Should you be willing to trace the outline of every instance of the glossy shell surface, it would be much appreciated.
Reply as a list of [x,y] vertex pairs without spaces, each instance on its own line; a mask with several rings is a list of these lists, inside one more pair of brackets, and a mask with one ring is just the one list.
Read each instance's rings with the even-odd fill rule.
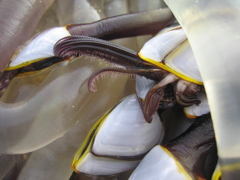
[[191,47],[183,30],[181,27],[176,27],[172,28],[168,28],[165,30],[163,30],[157,35],[144,44],[143,48],[140,50],[139,55],[141,58],[162,68],[172,73],[185,80],[199,84],[203,84],[201,76],[194,56]]
[[[162,180],[176,179],[177,180],[190,180],[192,179],[183,168],[176,159],[172,156],[170,152],[169,152],[164,148],[159,145],[153,148],[144,158],[139,165],[134,171],[129,179],[130,180],[147,180],[145,179],[151,180],[155,180],[160,178]],[[168,167],[167,169],[165,168]]]
[[75,171],[83,172],[87,174],[98,175],[109,175],[119,173],[134,168],[140,161],[144,154],[148,152],[153,147],[160,142],[163,136],[163,131],[159,116],[156,113],[153,117],[152,123],[147,123],[144,118],[143,114],[136,95],[132,95],[127,97],[112,110],[103,116],[92,128],[76,155],[73,161],[73,167]]
[[21,49],[17,50],[20,52],[16,52],[14,56],[13,56],[9,65],[5,70],[10,70],[18,68],[25,66],[34,62],[36,62],[48,57],[54,56],[53,49],[54,46],[57,41],[62,38],[70,35],[70,34],[66,28],[67,27],[56,27],[45,31],[35,37],[27,42],[26,46],[21,47]]

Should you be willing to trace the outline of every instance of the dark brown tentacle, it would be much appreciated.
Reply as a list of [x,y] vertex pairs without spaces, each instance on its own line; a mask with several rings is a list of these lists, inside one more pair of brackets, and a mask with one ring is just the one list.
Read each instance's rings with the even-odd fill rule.
[[151,34],[155,34],[159,31],[165,27],[174,20],[174,16],[168,8],[163,8],[165,9],[161,9],[144,12],[138,13],[129,14],[118,16],[108,18],[95,22],[87,24],[78,24],[68,25],[67,28],[71,35],[78,35],[89,36],[107,40],[115,39],[119,38],[136,36],[141,35]]
[[91,92],[95,92],[98,90],[95,87],[95,82],[99,77],[99,76],[113,73],[114,74],[119,74],[117,73],[123,74],[130,75],[128,76],[134,75],[138,75],[142,76],[147,75],[150,73],[155,73],[163,70],[159,69],[136,69],[132,68],[124,69],[124,67],[120,68],[121,67],[106,67],[108,68],[103,68],[95,72],[89,79],[88,83],[88,87]]
[[195,97],[190,97],[186,96],[183,94],[177,94],[178,97],[179,95],[179,99],[184,102],[187,103],[194,103],[196,100],[196,103],[199,103],[201,101],[199,100]]
[[194,104],[197,105],[199,105],[201,102],[197,97],[198,94],[202,92],[203,88],[203,86],[198,85],[191,82],[190,82],[183,80],[179,80],[175,87],[175,96],[178,103],[183,106],[190,106]]
[[144,101],[142,101],[143,114],[144,114],[145,119],[149,124],[152,120],[152,116],[157,110],[159,106],[159,104],[164,95],[164,89],[166,85],[175,81],[179,78],[172,74],[168,74],[168,75],[152,88],[149,90]]
[[164,95],[163,98],[160,102],[159,107],[159,109],[165,109],[172,108],[176,103],[176,99],[175,97],[173,84],[169,84],[165,87],[164,91]]
[[187,97],[182,94],[176,94],[176,99],[178,103],[179,105],[180,103],[180,105],[185,107],[190,106],[194,104],[198,105],[202,102],[196,97],[195,98],[193,97]]
[[132,56],[137,56],[137,52],[123,46],[118,45],[101,39],[85,36],[71,35],[73,36],[68,36],[61,39],[57,42],[56,43],[54,47],[54,51],[55,55],[59,56],[63,56],[65,53],[66,48],[75,47],[82,45],[85,46],[89,45],[90,46],[98,46],[104,48],[106,48],[117,51],[120,53],[121,53]]
[[92,56],[103,59],[109,62],[121,65],[126,67],[131,66],[131,67],[148,68],[157,67],[145,61],[144,61],[138,57],[137,52],[134,51],[119,45],[113,43],[108,41],[102,40],[95,38],[84,36],[72,36],[61,39],[57,42],[54,47],[54,54],[59,57],[65,57],[76,56],[85,55]]

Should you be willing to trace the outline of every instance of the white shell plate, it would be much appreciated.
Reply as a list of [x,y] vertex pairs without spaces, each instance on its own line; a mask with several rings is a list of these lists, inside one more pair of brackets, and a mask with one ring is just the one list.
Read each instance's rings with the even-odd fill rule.
[[92,150],[95,154],[101,155],[122,156],[134,156],[144,154],[157,144],[160,140],[162,138],[163,132],[162,126],[158,115],[156,113],[153,117],[152,123],[147,123],[143,116],[142,110],[140,106],[136,95],[131,95],[124,99],[108,116],[102,125],[100,129],[95,138]]
[[37,36],[28,44],[24,48],[17,56],[16,58],[12,60],[12,61],[9,65],[9,67],[14,67],[26,62],[30,62],[35,60],[37,59],[49,57],[54,56],[53,49],[54,46],[57,41],[62,38],[71,35],[65,27],[56,27],[45,31]]
[[191,47],[188,41],[186,40],[178,47],[165,58],[165,61],[164,61],[167,66],[181,74],[196,80],[202,82],[202,80],[197,64]]
[[148,58],[157,62],[162,62],[166,55],[185,40],[187,39],[187,38],[182,28],[177,30],[171,30],[157,35],[144,44],[144,45],[140,51],[140,53],[143,57]]
[[161,62],[176,72],[184,76],[202,83],[202,79],[191,47],[183,30],[184,29],[179,29],[173,28],[158,35],[154,37],[144,44],[143,48],[140,50],[139,55],[144,59],[148,61],[153,61],[161,63]]
[[185,112],[187,116],[200,116],[206,114],[210,112],[210,110],[207,98],[205,93],[206,92],[202,93],[197,96],[198,98],[201,102],[198,106],[194,105],[187,107],[184,108],[184,112]]
[[137,75],[136,78],[136,90],[138,97],[142,98],[140,99],[145,99],[146,95],[151,88],[156,84],[155,81],[148,79],[142,76],[142,77]]
[[144,158],[134,171],[130,177],[129,180],[183,180],[190,179],[190,177],[188,177],[182,173],[180,172],[175,160],[164,151],[160,145],[158,145],[153,148]]
[[90,153],[88,153],[84,159],[84,160],[77,164],[76,169],[83,173],[94,175],[110,175],[115,174],[129,170],[137,166],[139,162],[140,161],[128,161],[112,159],[100,157],[97,157]]

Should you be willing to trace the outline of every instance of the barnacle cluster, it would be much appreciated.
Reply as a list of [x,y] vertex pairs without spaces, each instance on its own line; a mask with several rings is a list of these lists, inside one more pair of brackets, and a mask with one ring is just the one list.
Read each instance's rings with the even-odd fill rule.
[[[130,59],[136,56],[145,60],[139,66],[151,69],[149,71],[134,69],[134,65],[127,69],[121,69],[120,72],[137,74],[153,80],[137,77],[136,86],[136,92],[133,78],[115,76],[105,77],[98,83],[99,74],[112,74],[107,72],[119,71],[121,63],[113,67],[105,62],[97,61],[96,54],[94,58],[86,56],[77,57],[80,53],[68,47],[74,43],[71,38],[66,48],[69,54],[59,53],[58,49],[54,46],[57,40],[77,31],[75,25],[68,25],[70,34],[65,31],[66,27],[50,29],[52,35],[59,34],[58,38],[47,41],[49,37],[40,44],[32,43],[30,49],[23,50],[22,46],[16,50],[10,62],[9,53],[17,48],[13,44],[21,45],[28,37],[35,27],[36,22],[27,24],[32,21],[31,12],[24,20],[20,19],[24,24],[29,26],[29,31],[24,32],[25,26],[19,27],[13,23],[14,29],[9,25],[10,19],[17,17],[6,16],[10,3],[17,7],[18,3],[2,0],[0,4],[0,10],[3,6],[7,11],[0,11],[6,19],[4,33],[8,27],[13,33],[17,28],[22,36],[12,37],[3,34],[4,38],[15,39],[14,43],[10,40],[5,43],[10,52],[0,49],[3,54],[0,67],[7,65],[1,77],[0,126],[0,179],[90,179],[94,178],[143,179],[156,179],[160,178],[171,179],[220,179],[220,170],[224,179],[235,179],[239,177],[239,144],[233,145],[232,141],[238,142],[239,123],[238,118],[238,80],[237,75],[238,61],[236,60],[239,55],[236,44],[239,35],[233,27],[238,19],[239,11],[233,5],[231,1],[227,2],[214,0],[208,3],[191,1],[177,2],[166,0],[167,4],[173,12],[183,29],[179,27],[169,31],[182,33],[183,40],[175,45],[175,49],[164,54],[165,62],[154,62],[153,67],[147,63],[152,63],[155,57],[151,57],[152,53],[146,43],[144,48],[139,53],[139,57],[131,52],[138,51],[151,36],[137,37],[126,39],[114,40],[113,42],[134,50],[129,51],[124,48],[120,50],[130,53]],[[166,6],[162,1],[154,1],[148,2],[142,1],[106,0],[96,1],[92,0],[68,1],[59,0],[54,2],[37,26],[36,31],[40,31],[53,27],[68,24],[87,23],[94,22],[107,17],[160,8]],[[169,68],[178,67],[171,58],[180,57],[184,54],[185,50],[189,56],[196,58],[200,73],[193,74],[194,78],[180,80],[182,76],[177,73],[169,74]],[[32,1],[32,3],[22,2],[23,11],[15,12],[22,16],[27,9],[39,13],[44,12],[53,1]],[[24,58],[15,60],[19,53],[34,54],[30,59],[35,59],[33,64]],[[225,47],[229,44],[233,44],[228,53],[223,53]],[[210,103],[212,119],[209,112],[208,102],[204,91],[206,91]],[[94,29],[88,32],[82,27],[83,34],[95,34]],[[92,175],[87,176],[73,172],[70,166],[73,158],[72,167],[74,171]],[[44,57],[37,57],[42,48],[46,53]],[[129,172],[123,172],[134,168],[140,163],[130,177]],[[160,36],[156,36],[148,43],[161,40]],[[71,21],[65,14],[73,10]],[[162,68],[168,72],[159,73],[157,67]],[[95,91],[94,85],[97,85],[98,92],[93,93],[88,90]],[[154,76],[156,72],[161,75],[160,80]],[[135,120],[133,124],[129,124],[128,118]],[[221,36],[227,32],[233,36]],[[114,165],[118,165],[123,169],[119,170]],[[40,19],[41,15],[36,15],[36,19]],[[60,33],[56,33],[55,29],[60,29]],[[121,139],[115,142],[114,137]],[[181,89],[182,85],[189,88]],[[89,87],[89,77],[92,82]],[[229,118],[231,123],[225,123]],[[193,70],[191,62],[189,68]],[[173,68],[173,72],[179,70]],[[155,44],[153,49],[159,45]]]

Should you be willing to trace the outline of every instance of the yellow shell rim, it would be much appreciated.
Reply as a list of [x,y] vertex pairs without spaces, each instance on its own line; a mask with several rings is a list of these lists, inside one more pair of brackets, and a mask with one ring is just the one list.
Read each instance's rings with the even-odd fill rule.
[[196,84],[203,85],[203,82],[193,79],[182,74],[172,69],[166,65],[160,62],[158,62],[144,56],[139,52],[138,54],[140,58],[146,61],[159,67],[165,70],[174,74],[180,78],[186,80],[190,82],[192,82]]
[[190,176],[180,163],[173,155],[169,150],[168,152],[168,149],[164,147],[159,145],[163,150],[164,151],[173,159],[174,159],[174,163],[175,162],[178,169],[178,171],[179,173],[184,175],[186,179],[187,180],[192,180],[191,176]]
[[199,116],[188,114],[187,111],[186,107],[183,108],[185,116],[190,119],[193,119]]
[[[114,107],[106,112],[91,128],[88,133],[82,144],[78,150],[77,151],[72,162],[72,168],[75,172],[79,173],[79,171],[74,167],[78,166],[76,165],[81,162],[91,150],[93,144],[93,140],[94,140],[97,133],[107,117],[116,106],[114,106]],[[89,139],[92,134],[93,130],[94,131],[95,129],[95,131],[90,142],[87,147],[85,151],[83,152],[84,149],[89,141]]]
[[220,180],[221,176],[221,171],[219,166],[217,166],[212,176],[212,180]]
[[14,66],[10,67],[10,66],[5,68],[5,71],[15,70],[16,69],[21,68],[34,63],[36,62],[43,61],[41,60],[45,59],[49,57],[42,57],[44,58],[40,58],[26,62],[24,62],[16,66]]

